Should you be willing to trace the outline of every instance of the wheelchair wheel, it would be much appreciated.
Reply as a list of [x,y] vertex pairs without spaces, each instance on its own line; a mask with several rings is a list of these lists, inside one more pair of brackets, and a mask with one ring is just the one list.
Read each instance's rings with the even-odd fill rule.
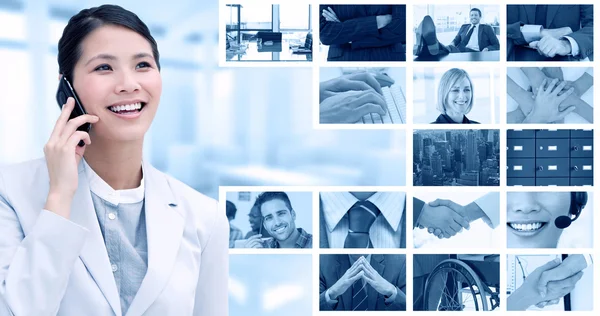
[[426,280],[423,298],[424,310],[435,311],[462,311],[466,308],[473,308],[477,311],[482,310],[482,311],[489,310],[486,298],[485,287],[481,280],[473,270],[465,263],[456,259],[448,259],[443,261],[435,267]]

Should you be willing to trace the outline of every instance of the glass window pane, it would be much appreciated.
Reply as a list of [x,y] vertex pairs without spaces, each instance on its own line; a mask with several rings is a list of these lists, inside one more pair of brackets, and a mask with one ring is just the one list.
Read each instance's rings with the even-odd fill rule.
[[280,18],[280,29],[309,29],[309,5],[303,4],[282,4],[279,6]]
[[0,11],[0,39],[5,40],[26,40],[26,30],[25,19],[23,14],[17,13],[12,12]]
[[241,29],[272,29],[272,4],[252,4],[250,5],[243,5],[241,8]]

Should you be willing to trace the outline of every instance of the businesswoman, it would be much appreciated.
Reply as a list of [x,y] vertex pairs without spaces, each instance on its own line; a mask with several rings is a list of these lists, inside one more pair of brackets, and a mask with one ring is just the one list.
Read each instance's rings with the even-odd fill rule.
[[477,122],[469,119],[465,116],[471,111],[473,104],[473,84],[467,72],[461,69],[454,68],[449,70],[441,77],[438,89],[438,101],[436,106],[437,110],[441,113],[433,124],[480,124]]
[[[45,158],[0,169],[0,292],[7,310],[16,315],[227,315],[228,247],[228,226],[225,213],[218,211],[216,202],[157,170],[142,158],[144,136],[152,122],[158,106],[162,88],[157,45],[145,24],[134,14],[117,6],[104,6],[83,10],[71,18],[58,44],[59,72],[69,80],[88,114],[69,119],[75,101],[69,97],[44,148]],[[85,123],[93,124],[89,134],[76,128]]]

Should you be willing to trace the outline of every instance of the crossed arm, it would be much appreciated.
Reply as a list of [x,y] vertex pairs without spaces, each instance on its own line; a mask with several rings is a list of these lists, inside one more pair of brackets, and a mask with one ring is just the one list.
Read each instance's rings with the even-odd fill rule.
[[352,49],[358,49],[372,47],[381,47],[404,42],[406,31],[405,21],[406,17],[405,5],[396,5],[392,6],[392,13],[387,15],[358,17],[342,21],[338,17],[334,10],[337,6],[320,5],[321,14],[320,19],[320,38],[322,43],[326,45],[339,45],[349,43],[351,44]]

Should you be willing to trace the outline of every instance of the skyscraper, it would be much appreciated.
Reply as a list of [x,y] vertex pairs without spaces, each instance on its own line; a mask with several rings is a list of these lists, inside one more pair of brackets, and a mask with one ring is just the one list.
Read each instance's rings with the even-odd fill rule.
[[440,154],[437,151],[433,153],[431,157],[431,164],[432,170],[434,175],[439,177],[441,178],[443,174],[442,171],[442,162]]
[[466,158],[465,156],[466,167],[465,165],[466,171],[478,171],[479,167],[479,161],[477,151],[476,135],[473,130],[469,130],[467,134],[466,147],[466,152],[465,150]]

